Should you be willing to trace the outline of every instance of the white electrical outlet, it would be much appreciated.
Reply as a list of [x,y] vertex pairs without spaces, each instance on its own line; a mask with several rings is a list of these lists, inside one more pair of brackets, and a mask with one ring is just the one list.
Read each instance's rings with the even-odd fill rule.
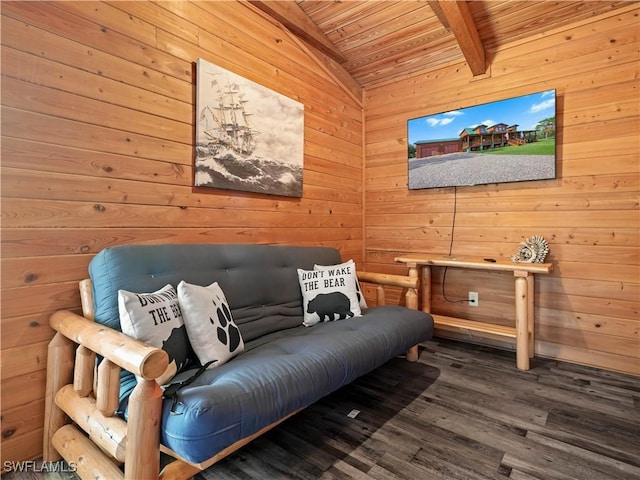
[[479,297],[478,292],[471,292],[471,290],[468,294],[468,304],[474,307],[477,307],[479,303]]

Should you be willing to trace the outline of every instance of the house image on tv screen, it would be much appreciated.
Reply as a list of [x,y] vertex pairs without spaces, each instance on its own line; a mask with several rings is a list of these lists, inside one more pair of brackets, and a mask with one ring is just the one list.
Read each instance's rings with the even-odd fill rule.
[[551,179],[555,179],[555,141],[556,137],[555,112],[555,91],[551,90],[495,102],[408,120],[408,185],[410,189],[418,189]]
[[489,127],[485,125],[480,125],[474,128],[466,128],[461,131],[458,138],[450,138],[419,141],[415,142],[416,150],[416,158],[422,158],[437,155],[441,155],[449,153],[466,152],[511,146],[518,146],[537,141],[537,130],[518,130],[518,125],[514,125],[508,126],[502,122]]

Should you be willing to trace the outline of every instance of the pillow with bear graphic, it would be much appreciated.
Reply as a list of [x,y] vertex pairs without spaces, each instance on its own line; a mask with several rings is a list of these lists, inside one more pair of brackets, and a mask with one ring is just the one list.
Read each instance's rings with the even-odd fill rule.
[[181,281],[178,287],[178,297],[183,314],[188,337],[192,347],[202,365],[210,361],[214,361],[210,368],[220,366],[237,354],[244,350],[244,343],[239,330],[233,320],[229,306],[223,291],[217,282],[206,287],[192,284]]
[[356,292],[356,287],[353,281],[353,266],[349,265],[341,267],[329,268],[325,270],[297,270],[300,287],[302,292],[304,313],[303,325],[311,326],[321,322],[339,320],[362,315]]
[[169,365],[165,371],[156,381],[161,385],[167,383],[173,376],[187,367],[189,362],[189,343],[176,291],[172,284],[168,284],[157,292],[147,293],[136,293],[123,290],[118,290],[118,303],[121,328],[122,332],[152,346],[165,350],[169,357]]
[[314,264],[314,270],[324,270],[340,268],[349,267],[352,272],[352,280],[355,284],[356,292],[360,308],[364,309],[368,308],[364,295],[362,293],[356,272],[355,262],[351,259],[346,262],[340,264],[334,265],[322,265]]

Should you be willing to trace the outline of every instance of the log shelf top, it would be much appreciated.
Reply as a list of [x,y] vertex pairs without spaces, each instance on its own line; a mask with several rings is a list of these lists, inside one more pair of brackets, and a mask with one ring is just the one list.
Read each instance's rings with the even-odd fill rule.
[[532,263],[518,262],[514,263],[508,258],[494,258],[490,260],[484,259],[490,257],[457,256],[437,256],[425,254],[410,254],[396,257],[394,261],[412,265],[425,265],[454,267],[500,271],[523,272],[538,274],[546,274],[551,272],[554,266],[550,263]]

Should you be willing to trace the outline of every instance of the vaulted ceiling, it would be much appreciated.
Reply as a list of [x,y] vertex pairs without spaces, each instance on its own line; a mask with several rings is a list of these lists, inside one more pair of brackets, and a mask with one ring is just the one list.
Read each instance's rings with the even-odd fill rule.
[[491,66],[492,52],[504,45],[532,36],[541,35],[558,27],[627,5],[628,1],[473,0],[469,1],[436,0],[430,1],[406,0],[398,1],[376,0],[297,0],[293,1],[251,1],[254,5],[281,23],[295,35],[313,46],[352,78],[360,88],[373,84],[389,81],[433,66],[465,61],[472,75],[482,75]]

